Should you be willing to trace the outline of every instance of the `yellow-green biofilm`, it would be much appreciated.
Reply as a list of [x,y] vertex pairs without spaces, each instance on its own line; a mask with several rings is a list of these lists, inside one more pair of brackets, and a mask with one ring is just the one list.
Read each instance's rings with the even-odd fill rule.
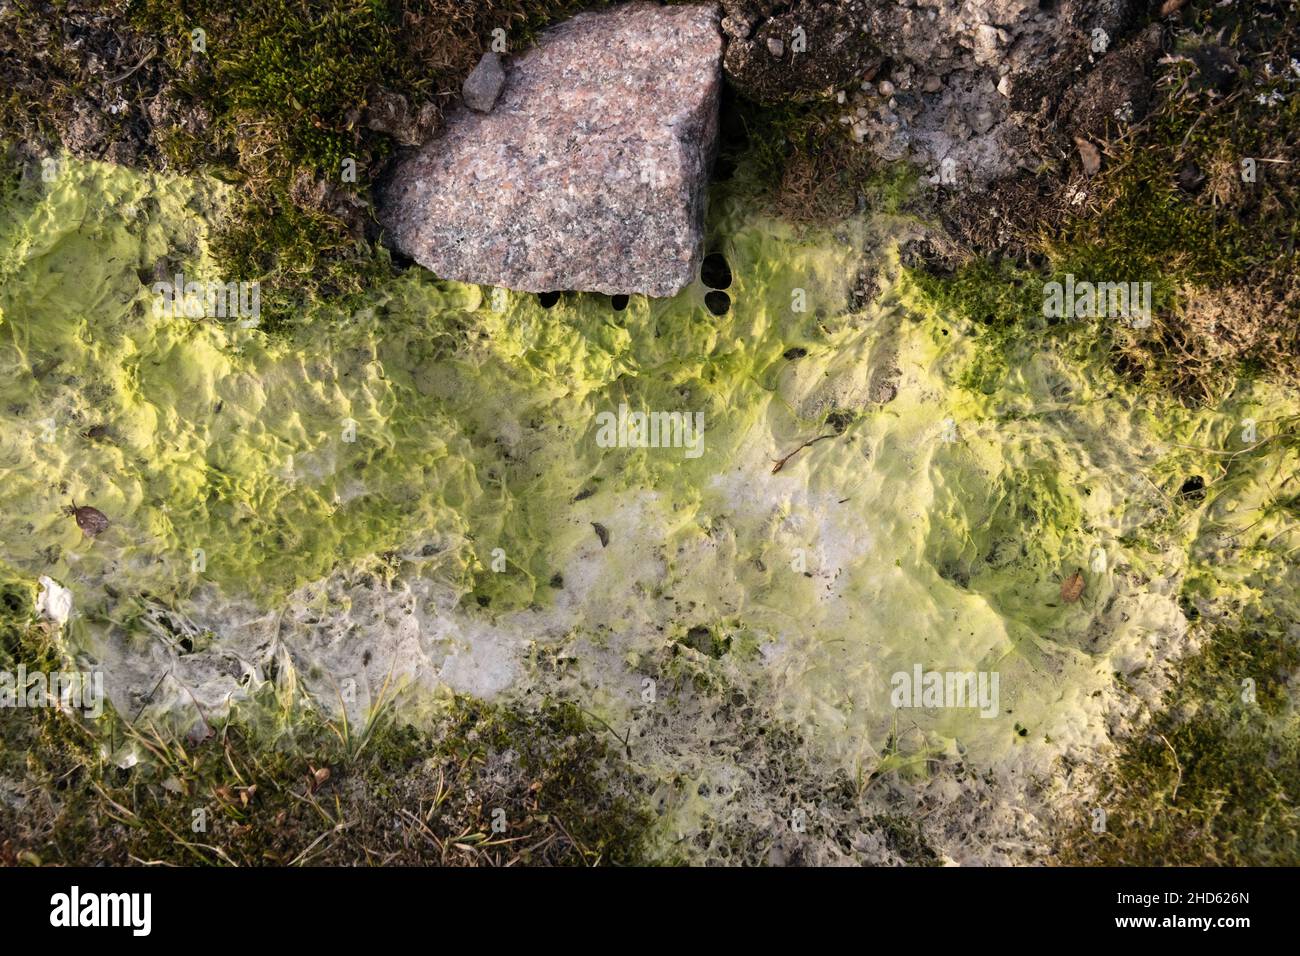
[[[1170,667],[1197,642],[1177,597],[1189,571],[1208,599],[1259,586],[1249,554],[1206,576],[1202,524],[1295,536],[1294,526],[1254,510],[1292,449],[1277,446],[1234,459],[1234,510],[1206,511],[1180,490],[1190,475],[1215,476],[1245,420],[1295,415],[1295,398],[1254,387],[1220,410],[1195,411],[1134,393],[1071,340],[1010,354],[937,309],[899,266],[898,247],[918,226],[879,214],[831,234],[798,234],[721,196],[709,227],[733,274],[728,312],[714,316],[698,283],[671,300],[634,299],[620,312],[603,295],[569,294],[547,309],[533,296],[438,281],[412,269],[345,314],[324,303],[272,335],[231,320],[157,314],[155,282],[219,280],[206,243],[227,196],[214,184],[67,161],[58,181],[12,198],[0,229],[0,577],[35,594],[41,574],[71,590],[74,611],[60,638],[69,658],[101,667],[117,713],[183,725],[264,704],[269,685],[360,721],[384,699],[417,724],[452,691],[492,699],[572,699],[614,733],[654,788],[667,846],[716,819],[753,811],[755,773],[738,757],[709,761],[710,740],[722,726],[787,726],[809,762],[863,779],[886,767],[939,801],[979,803],[1002,843],[956,837],[940,850],[958,859],[1009,853],[1026,840],[1007,809],[1035,787],[1071,788],[1061,760],[1089,761],[1160,698]],[[703,415],[703,451],[598,439],[599,422],[623,413]],[[860,311],[847,304],[863,256],[879,269],[880,294]],[[91,537],[63,510],[74,503],[101,511],[109,525]],[[955,793],[951,767],[971,768],[984,780],[979,798]],[[951,676],[968,674],[984,700],[953,701]]]

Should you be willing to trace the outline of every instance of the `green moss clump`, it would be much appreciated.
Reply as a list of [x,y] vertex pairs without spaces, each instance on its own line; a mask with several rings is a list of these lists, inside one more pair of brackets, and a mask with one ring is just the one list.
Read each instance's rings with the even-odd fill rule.
[[[109,708],[95,722],[54,708],[0,708],[0,783],[27,797],[0,802],[0,865],[125,865],[136,863],[183,865],[613,865],[645,863],[655,818],[633,795],[641,791],[618,751],[572,702],[548,702],[536,710],[455,698],[427,731],[391,722],[383,708],[361,729],[302,706],[274,715],[273,705],[211,726],[203,717],[185,735],[149,725],[132,726]],[[32,594],[8,585],[0,593],[0,669],[52,672],[66,666],[46,625],[31,622]]]
[[[1041,237],[1043,249],[1061,272],[1154,281],[1157,297],[1154,326],[1143,335],[1126,336],[1114,344],[1119,366],[1157,390],[1173,392],[1191,400],[1211,403],[1225,396],[1239,376],[1261,375],[1295,385],[1300,364],[1300,292],[1296,243],[1300,228],[1300,173],[1294,163],[1275,161],[1300,149],[1300,102],[1292,93],[1288,76],[1300,27],[1300,13],[1294,4],[1264,4],[1253,10],[1204,3],[1187,11],[1188,28],[1178,34],[1177,56],[1160,68],[1156,80],[1163,94],[1155,110],[1123,140],[1112,145],[1100,174],[1088,183],[1083,215],[1065,217],[1061,227]],[[1239,55],[1253,66],[1232,71],[1232,90],[1216,89],[1219,66]]]
[[1261,441],[1225,459],[1221,475],[1205,487],[1207,520],[1192,550],[1193,562],[1183,584],[1181,601],[1185,617],[1207,635],[1201,652],[1181,665],[1179,680],[1150,724],[1125,743],[1099,791],[1099,805],[1108,813],[1106,833],[1092,833],[1089,819],[1067,823],[1063,853],[1065,862],[1114,865],[1295,865],[1300,859],[1300,712],[1294,695],[1300,669],[1300,613],[1296,605],[1295,547],[1300,539],[1300,498],[1283,478],[1269,494],[1241,499],[1242,489],[1264,475],[1292,475],[1300,442],[1294,416],[1265,423]]
[[852,140],[833,103],[818,101],[763,107],[738,98],[724,102],[723,142],[720,169],[738,169],[744,190],[774,214],[790,222],[808,225],[832,223],[866,209],[891,214],[899,213],[918,193],[918,176],[907,163],[881,163],[870,150]]
[[[1300,789],[1300,723],[1286,686],[1300,665],[1300,646],[1284,635],[1250,627],[1216,632],[1203,652],[1190,662],[1180,685],[1149,729],[1127,744],[1109,781],[1114,790],[1100,802],[1108,814],[1105,834],[1091,833],[1088,821],[1078,820],[1063,849],[1062,861],[1071,864],[1165,866],[1210,865],[1295,865],[1300,859],[1300,810],[1295,801]],[[1243,700],[1243,679],[1255,680],[1255,702]]]
[[[1291,59],[1300,33],[1300,13],[1294,4],[1221,5],[1189,4],[1182,14],[1182,27],[1169,33],[1176,48],[1154,67],[1155,107],[1107,144],[1099,173],[1067,180],[1048,170],[998,184],[987,195],[957,199],[948,210],[954,230],[977,254],[992,246],[1016,254],[1016,265],[976,261],[957,269],[955,275],[911,276],[933,300],[972,321],[1022,334],[1042,322],[1042,284],[1072,274],[1080,281],[1151,282],[1153,322],[1140,330],[1112,321],[1090,323],[1089,330],[1116,369],[1156,393],[1176,395],[1191,403],[1215,405],[1245,379],[1261,377],[1294,385],[1300,382],[1300,293],[1295,245],[1300,227],[1300,166],[1280,160],[1300,150],[1300,101],[1293,94]],[[990,202],[1001,214],[988,216]]]
[[371,730],[357,753],[341,750],[338,725],[304,714],[278,739],[236,721],[184,739],[153,729],[116,727],[150,754],[128,771],[104,761],[78,720],[57,713],[6,710],[0,721],[8,746],[0,763],[0,776],[41,797],[20,807],[0,806],[0,865],[125,865],[142,862],[181,865],[619,865],[644,863],[653,816],[623,792],[620,765],[573,704],[554,704],[533,713],[457,700],[441,728],[428,732],[388,725]]

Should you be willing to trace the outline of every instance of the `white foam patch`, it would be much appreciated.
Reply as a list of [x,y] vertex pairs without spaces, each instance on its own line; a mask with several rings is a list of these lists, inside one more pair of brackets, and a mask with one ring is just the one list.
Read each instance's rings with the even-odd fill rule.
[[49,577],[42,575],[39,579],[39,592],[35,609],[39,616],[58,625],[66,624],[72,614],[73,602],[72,592]]

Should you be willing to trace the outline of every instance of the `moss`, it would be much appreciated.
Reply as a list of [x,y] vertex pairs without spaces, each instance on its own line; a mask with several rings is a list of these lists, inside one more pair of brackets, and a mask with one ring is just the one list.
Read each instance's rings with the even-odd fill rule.
[[440,743],[439,752],[480,759],[491,751],[517,753],[519,767],[529,780],[528,792],[544,822],[558,826],[567,836],[574,853],[574,863],[628,865],[646,862],[654,819],[632,794],[638,793],[627,776],[611,784],[611,776],[628,773],[619,750],[627,745],[613,737],[608,727],[596,726],[576,703],[548,701],[535,713],[514,708],[463,706],[454,717],[447,737]]
[[[1225,284],[1274,272],[1287,260],[1294,261],[1300,181],[1295,171],[1270,160],[1291,153],[1300,135],[1300,105],[1292,95],[1273,101],[1272,92],[1289,93],[1287,75],[1300,27],[1300,12],[1291,4],[1264,4],[1254,11],[1240,5],[1218,12],[1204,2],[1188,13],[1188,28],[1179,34],[1176,55],[1156,79],[1168,91],[1130,140],[1118,145],[1092,186],[1087,215],[1069,224],[1063,237],[1067,244],[1091,244],[1127,268],[1155,268],[1208,285]],[[1256,69],[1236,71],[1227,96],[1209,80],[1224,54],[1234,49],[1250,57]],[[1255,182],[1247,182],[1242,173],[1242,161],[1255,159]]]
[[1300,859],[1300,718],[1294,689],[1300,672],[1300,614],[1294,553],[1300,542],[1300,513],[1294,481],[1300,446],[1296,419],[1292,416],[1259,423],[1259,439],[1222,456],[1191,502],[1204,515],[1182,588],[1181,605],[1193,628],[1206,635],[1203,649],[1180,667],[1179,679],[1147,726],[1122,745],[1114,765],[1101,781],[1098,804],[1108,812],[1106,833],[1092,833],[1089,820],[1072,819],[1063,832],[1063,860],[1073,863],[1141,865],[1295,865]]
[[[30,797],[0,804],[0,864],[119,865],[134,863],[237,865],[384,865],[627,864],[643,862],[654,820],[633,795],[640,792],[620,755],[574,704],[550,701],[535,711],[455,698],[430,730],[418,730],[378,718],[359,732],[308,709],[287,713],[273,726],[237,718],[180,736],[147,724],[133,728],[110,711],[93,726],[78,716],[48,709],[0,709],[0,781]],[[4,631],[3,667],[56,670],[60,660],[39,624],[15,630]],[[115,759],[128,751],[140,755],[126,770]]]
[[1049,318],[1043,315],[1044,284],[1051,281],[1064,281],[1066,271],[1039,271],[1005,260],[978,258],[959,264],[950,272],[939,272],[920,266],[903,266],[901,287],[904,300],[918,311],[932,312],[961,327],[977,341],[977,347],[959,372],[956,384],[974,395],[991,396],[1004,388],[1009,372],[1043,349],[1059,350],[1080,364],[1095,366],[1112,354],[1117,335],[1123,333],[1112,324],[1097,320]]
[[[105,0],[91,4],[23,0],[0,8],[0,137],[14,142],[29,141],[35,146],[54,144],[79,124],[85,127],[71,137],[98,145],[105,138],[129,141],[133,138],[131,116],[122,111],[99,110],[91,117],[80,108],[101,89],[109,95],[130,95],[132,84],[124,84],[114,75],[137,63],[140,49],[130,35],[114,34],[110,21],[123,24],[128,0]],[[101,72],[98,76],[87,75],[92,53]],[[152,71],[146,66],[142,72],[148,76]]]
[[[1300,105],[1288,82],[1300,20],[1295,4],[1267,4],[1226,9],[1203,3],[1188,9],[1174,56],[1163,64],[1156,81],[1164,93],[1150,116],[1110,149],[1100,175],[1087,184],[1083,215],[1065,217],[1062,227],[1042,236],[1042,248],[1061,272],[1150,280],[1156,284],[1156,321],[1147,334],[1129,337],[1115,345],[1117,363],[1152,387],[1208,403],[1222,398],[1238,376],[1262,375],[1295,384],[1300,366],[1300,287],[1296,281],[1296,241],[1300,226],[1300,173],[1293,163],[1275,162],[1300,147]],[[1215,77],[1227,50],[1248,53],[1255,70],[1237,70],[1229,91],[1216,88]],[[1243,163],[1253,163],[1253,181],[1243,174]]]
[[[1093,322],[1091,332],[1105,348],[1113,367],[1156,394],[1173,394],[1190,403],[1215,405],[1243,381],[1259,377],[1295,385],[1300,379],[1300,284],[1297,280],[1296,238],[1300,225],[1300,166],[1282,161],[1300,149],[1300,99],[1294,96],[1291,61],[1300,32],[1300,13],[1293,3],[1219,4],[1191,3],[1181,12],[1182,28],[1170,32],[1176,48],[1153,68],[1154,108],[1107,144],[1099,174],[1067,179],[1045,170],[996,184],[989,193],[942,200],[946,223],[974,255],[994,249],[1014,255],[1011,265],[978,260],[953,274],[918,279],[931,296],[973,321],[1022,333],[1041,313],[1041,283],[1073,274],[1080,280],[1151,282],[1153,322],[1142,331]],[[1253,162],[1254,182],[1242,175],[1246,160]]]
[[[1291,556],[1300,532],[1292,480],[1297,442],[1295,421],[1287,415],[1259,423],[1259,438],[1242,445],[1236,437],[1242,419],[1257,414],[1249,401],[1224,404],[1224,437],[1198,441],[1228,447],[1218,452],[1190,447],[1184,436],[1178,458],[1149,476],[1170,497],[1167,518],[1120,537],[1125,547],[1135,547],[1159,529],[1191,536],[1191,562],[1183,583],[1183,607],[1193,627],[1209,634],[1205,650],[1186,664],[1178,684],[1145,727],[1120,747],[1115,767],[1104,775],[1097,804],[1108,813],[1106,833],[1093,834],[1090,807],[1061,829],[1062,862],[1113,865],[1293,865],[1300,857],[1300,813],[1293,801],[1300,785],[1300,723],[1293,698],[1300,658]],[[964,389],[981,396],[1005,395],[1006,385],[1045,349],[1072,355],[1095,368],[1109,363],[1122,372],[1120,332],[1092,320],[1051,324],[1041,315],[1041,273],[1011,264],[977,260],[946,275],[912,269],[907,278],[914,304],[970,323],[981,332],[976,352],[959,380]],[[1033,495],[1020,495],[1011,506],[1030,505],[1032,513],[1008,512],[971,525],[990,530],[979,539],[998,538],[1000,525],[1014,529],[1019,520],[1040,527]],[[1089,259],[1098,250],[1074,247],[1071,260],[1052,263],[1052,270],[1118,269],[1121,260]],[[1153,405],[1154,417],[1177,436],[1179,415],[1167,390]],[[970,556],[941,553],[932,558],[940,568],[951,565],[954,577],[971,571]],[[1078,514],[1045,520],[1043,528],[1079,527]],[[1242,395],[1250,395],[1237,367],[1228,372]],[[1042,544],[1041,530],[1010,537]],[[1253,681],[1254,702],[1242,699],[1246,679]],[[1017,552],[993,547],[988,561]],[[1255,399],[1257,406],[1271,409],[1277,400]],[[1151,265],[1170,252],[1166,248],[1147,260]],[[1039,620],[1036,631],[1050,630],[1049,622]],[[964,582],[978,589],[978,575]],[[1163,379],[1145,378],[1148,389]],[[1123,256],[1113,248],[1097,254]]]
[[[1047,245],[1063,268],[1087,275],[1159,277],[1170,273],[1206,284],[1224,283],[1241,279],[1260,263],[1259,255],[1277,251],[1271,247],[1278,237],[1268,236],[1269,242],[1260,249],[1261,234],[1242,222],[1197,204],[1176,186],[1174,158],[1146,144],[1123,156],[1094,183],[1098,202],[1106,210],[1094,216],[1074,220],[1060,239]],[[1175,139],[1193,116],[1175,111],[1176,120],[1156,127],[1150,134],[1166,142]]]
[[882,814],[871,818],[870,823],[881,832],[889,849],[908,865],[917,866],[933,866],[938,864],[939,858],[922,833],[920,822],[914,817],[904,814]]
[[[1189,663],[1178,687],[1148,730],[1125,745],[1100,804],[1107,812],[1106,833],[1094,835],[1085,820],[1076,820],[1063,849],[1062,862],[1077,864],[1162,866],[1179,865],[1294,865],[1300,861],[1300,810],[1294,798],[1300,791],[1300,723],[1287,685],[1300,667],[1300,645],[1285,635],[1245,626],[1216,633],[1204,651]],[[1243,679],[1256,681],[1256,703],[1243,701]]]
[[1032,272],[1009,263],[979,259],[963,265],[950,275],[943,275],[912,267],[905,269],[906,279],[927,299],[931,307],[941,314],[999,331],[1021,332],[1025,327],[1041,326],[1042,294],[1038,277]]
[[303,323],[313,301],[325,301],[345,310],[357,306],[367,290],[397,274],[385,249],[350,235],[338,220],[316,210],[300,208],[283,195],[268,200],[236,199],[236,221],[214,233],[212,251],[224,274],[243,277],[257,277],[263,291],[261,329],[272,334]]
[[818,101],[764,107],[738,98],[724,109],[722,168],[736,167],[745,190],[771,212],[793,223],[826,225],[868,209],[889,214],[897,213],[917,195],[919,179],[915,170],[905,163],[883,163],[866,147],[853,141],[846,126],[838,122],[839,111],[834,104]]
[[[1105,518],[1137,449],[1171,436],[1121,395],[1111,402],[1096,364],[1077,370],[1036,335],[1086,340],[1086,329],[1031,323],[993,290],[996,269],[948,301],[867,329],[837,311],[856,251],[822,236],[812,243],[743,210],[717,210],[741,310],[711,319],[690,298],[633,305],[620,324],[598,296],[567,296],[548,317],[531,297],[513,296],[504,315],[484,307],[479,290],[409,275],[375,293],[370,317],[327,316],[272,343],[213,324],[140,317],[138,268],[150,266],[166,238],[202,232],[189,208],[195,192],[163,177],[143,184],[120,170],[74,168],[20,238],[39,237],[43,256],[15,256],[3,329],[18,356],[10,434],[36,442],[22,406],[32,395],[64,397],[58,463],[9,488],[14,523],[52,512],[59,480],[107,493],[125,475],[114,526],[164,536],[173,561],[126,560],[93,577],[114,554],[109,536],[76,561],[79,606],[94,629],[122,621],[99,594],[162,594],[182,605],[194,593],[183,567],[169,583],[179,545],[220,536],[225,567],[212,572],[223,593],[256,586],[269,606],[282,606],[283,590],[357,565],[363,587],[381,592],[403,561],[416,566],[433,531],[463,529],[473,546],[442,542],[472,565],[500,541],[509,556],[509,574],[472,570],[492,612],[528,604],[560,565],[570,583],[587,581],[578,626],[607,629],[612,648],[645,601],[642,567],[659,558],[617,546],[635,537],[664,539],[675,628],[707,625],[718,602],[744,606],[743,624],[773,633],[763,614],[779,610],[784,634],[813,636],[794,659],[810,676],[787,688],[783,702],[795,719],[838,712],[848,717],[818,740],[879,741],[885,705],[867,689],[876,674],[911,665],[919,651],[972,667],[995,655],[1022,680],[1014,722],[942,717],[926,730],[970,743],[971,758],[1032,747],[1080,711],[1061,694],[1111,688],[1091,659],[1044,679],[1039,658],[1013,654],[1039,635],[1071,653],[1092,621],[1083,602],[1062,610],[1053,573],[1079,556],[1081,524]],[[351,785],[381,789],[380,815],[438,799],[426,769],[459,781],[540,784],[553,810],[594,785],[581,769],[606,762],[570,711],[496,717],[476,709],[465,725],[427,739],[379,726],[354,732],[307,717],[300,732],[271,728],[278,747],[263,758],[266,728],[232,729],[241,770],[216,782],[236,827],[249,823],[241,792],[262,760],[270,781],[302,778],[328,766],[331,778],[311,785],[345,801]],[[595,410],[625,400],[638,407],[679,407],[683,387],[710,413],[708,457],[699,463],[653,455],[600,456],[579,438]],[[794,371],[836,383],[869,369],[882,346],[913,377],[886,409],[856,408],[850,421],[837,394],[817,403],[794,380],[767,397],[793,341],[809,345]],[[318,799],[293,821],[303,842],[234,834],[250,852],[290,860],[324,834],[316,860],[370,828],[369,803],[352,801],[348,817]],[[946,314],[971,296],[1032,334],[997,336],[997,326],[979,326],[1008,369],[997,395],[949,388],[977,351]],[[785,573],[793,546],[808,547],[812,517],[821,543],[846,544],[844,590],[823,604],[824,582]],[[447,818],[438,855],[495,852],[477,803]],[[160,204],[148,243],[114,217],[79,216],[104,192]],[[47,566],[46,541],[76,546],[76,529],[64,520],[14,532],[27,576]],[[617,837],[582,831],[555,810],[580,858],[633,860],[638,829]],[[677,673],[715,697],[740,654],[717,660],[681,653]],[[841,436],[809,450],[773,479],[772,458],[817,432],[829,413],[844,425]],[[73,268],[126,295],[82,303],[58,276]],[[598,551],[590,524],[570,512],[580,490],[600,485],[584,506],[613,530],[612,547]],[[82,426],[110,418],[131,454],[81,441]],[[815,313],[790,311],[788,289],[826,276]],[[355,448],[335,444],[338,420],[352,409],[367,423]],[[571,803],[616,807],[621,788],[602,786]],[[531,758],[514,732],[534,728],[553,745]],[[946,414],[961,417],[961,446],[935,441]],[[869,522],[848,507],[867,477],[873,490]],[[781,502],[793,478],[825,502]],[[318,793],[265,785],[286,807]],[[849,628],[826,615],[846,602],[863,613]],[[1136,606],[1133,626],[1154,632],[1165,625]],[[527,773],[512,772],[500,758],[506,746],[519,752]],[[520,794],[507,813],[548,815]],[[972,565],[989,554],[1010,559],[981,576]],[[1210,497],[1217,483],[1201,456],[1194,462]],[[293,486],[280,479],[288,454],[298,455]],[[1087,601],[1101,604],[1112,595],[1090,579]],[[997,538],[1028,542],[1022,552],[996,551]],[[147,744],[169,755],[177,742],[154,734]],[[650,487],[663,502],[656,514],[637,493]],[[846,846],[855,834],[848,823],[830,832]],[[751,833],[759,848],[773,843],[769,828]],[[405,816],[412,846],[428,838]],[[734,473],[736,485],[718,491],[714,477]],[[210,427],[218,440],[193,441],[194,429]],[[184,742],[187,762],[208,742]],[[350,479],[360,471],[368,485],[355,495]],[[452,750],[426,767],[444,740]]]

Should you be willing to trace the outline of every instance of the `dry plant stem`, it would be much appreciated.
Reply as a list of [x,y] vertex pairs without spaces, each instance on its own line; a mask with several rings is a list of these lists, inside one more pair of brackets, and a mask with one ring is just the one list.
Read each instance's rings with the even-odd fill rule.
[[822,440],[830,438],[837,437],[833,434],[829,434],[819,436],[813,439],[806,441],[784,457],[776,461],[771,473],[775,474],[781,471],[785,464],[800,451]]

